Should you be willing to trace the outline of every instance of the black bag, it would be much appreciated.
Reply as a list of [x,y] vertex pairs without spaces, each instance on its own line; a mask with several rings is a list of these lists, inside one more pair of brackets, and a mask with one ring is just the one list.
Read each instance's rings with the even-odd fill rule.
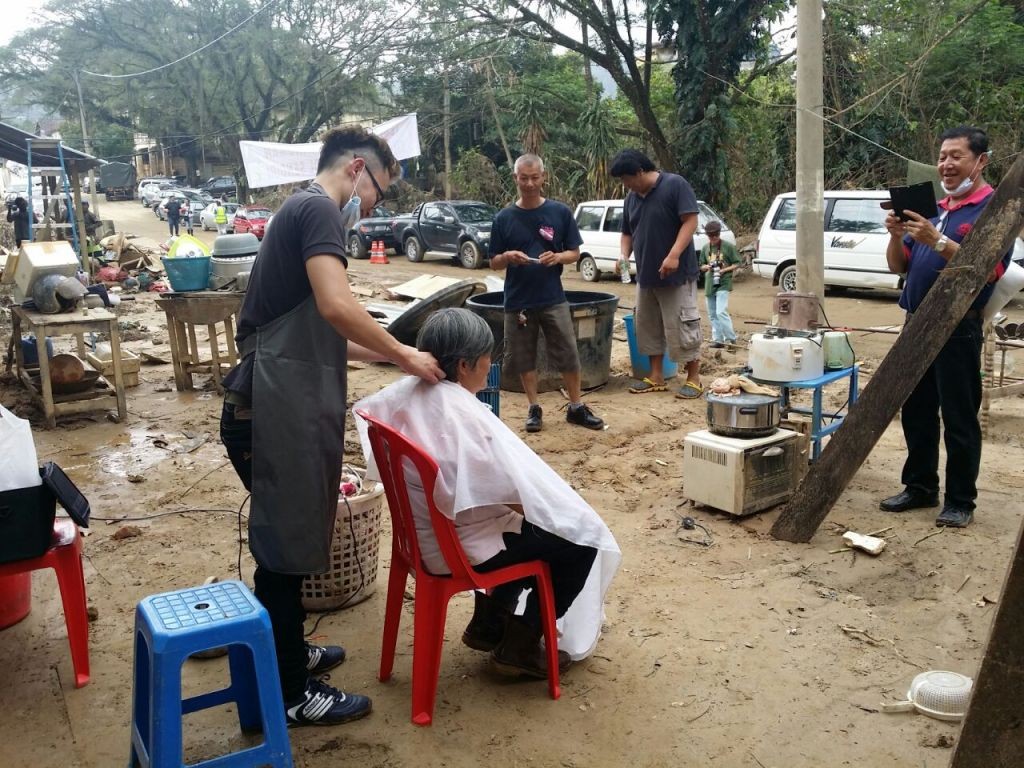
[[88,528],[90,506],[86,499],[58,465],[48,461],[39,471],[43,482],[37,486],[0,492],[0,564],[38,557],[45,553],[51,545],[57,504],[58,500],[77,525]]

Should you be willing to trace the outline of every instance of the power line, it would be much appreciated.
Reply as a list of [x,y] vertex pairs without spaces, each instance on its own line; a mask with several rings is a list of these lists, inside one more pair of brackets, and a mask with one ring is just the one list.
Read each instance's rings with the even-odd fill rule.
[[81,73],[100,78],[111,79],[124,79],[144,76],[173,66],[207,49],[239,29],[265,10],[276,4],[279,0],[270,0],[241,22],[205,45],[171,62],[139,72],[123,74],[110,74],[98,73],[82,69]]

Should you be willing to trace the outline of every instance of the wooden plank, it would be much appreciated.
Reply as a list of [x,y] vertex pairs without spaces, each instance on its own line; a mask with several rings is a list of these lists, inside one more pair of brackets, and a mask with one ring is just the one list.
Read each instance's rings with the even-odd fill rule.
[[1020,155],[1002,181],[997,191],[956,254],[938,278],[881,363],[856,404],[852,406],[842,428],[836,432],[772,527],[771,533],[775,538],[795,542],[809,541],[902,405],[922,377],[986,283],[988,276],[1002,257],[1012,246],[1014,238],[1024,225],[1024,155]]
[[989,768],[1020,765],[1024,749],[1024,730],[1021,726],[1021,697],[1024,692],[1024,548],[1024,525],[1022,523],[1011,563],[999,600],[988,643],[974,687],[973,693],[952,760],[951,768]]

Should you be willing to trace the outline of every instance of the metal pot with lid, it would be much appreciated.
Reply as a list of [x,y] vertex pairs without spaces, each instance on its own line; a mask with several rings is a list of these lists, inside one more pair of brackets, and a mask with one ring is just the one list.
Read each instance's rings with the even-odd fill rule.
[[772,435],[778,429],[780,421],[780,397],[773,395],[764,395],[745,393],[726,396],[709,393],[706,397],[708,428],[712,433],[728,437],[747,439]]

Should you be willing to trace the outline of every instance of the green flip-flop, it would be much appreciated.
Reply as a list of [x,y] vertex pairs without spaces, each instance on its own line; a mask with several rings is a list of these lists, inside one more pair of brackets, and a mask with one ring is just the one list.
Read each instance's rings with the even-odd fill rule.
[[659,384],[646,377],[640,381],[635,383],[630,386],[629,391],[632,394],[638,394],[667,391],[667,386],[664,384]]

